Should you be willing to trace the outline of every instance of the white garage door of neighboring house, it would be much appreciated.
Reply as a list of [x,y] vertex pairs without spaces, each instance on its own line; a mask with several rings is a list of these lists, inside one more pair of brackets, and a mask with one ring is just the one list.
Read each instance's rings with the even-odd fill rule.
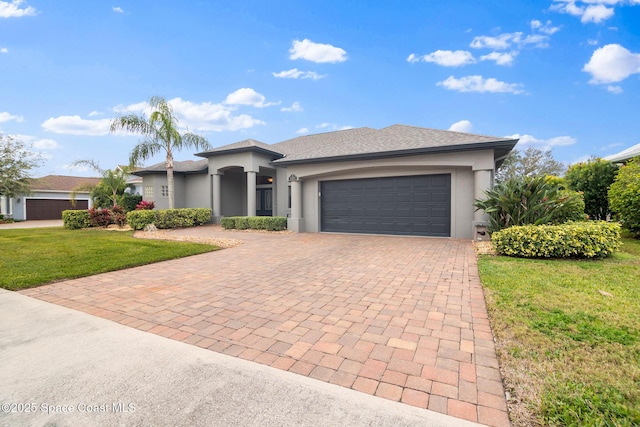
[[325,181],[321,182],[321,230],[328,232],[404,235],[413,235],[449,237],[451,232],[451,174],[446,174]]
[[62,211],[76,209],[80,210],[84,209],[88,209],[88,200],[76,200],[75,206],[72,205],[71,200],[59,199],[26,199],[26,220],[51,220],[62,219]]

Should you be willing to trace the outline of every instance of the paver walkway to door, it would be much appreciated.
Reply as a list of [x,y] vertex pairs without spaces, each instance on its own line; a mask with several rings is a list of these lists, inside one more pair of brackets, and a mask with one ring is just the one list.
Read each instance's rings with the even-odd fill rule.
[[216,227],[202,227],[182,232],[216,235],[243,240],[240,246],[211,253],[23,290],[23,294],[105,318],[145,331],[378,396],[489,425],[509,425],[503,389],[472,242],[448,239],[322,234],[274,234],[225,232]]

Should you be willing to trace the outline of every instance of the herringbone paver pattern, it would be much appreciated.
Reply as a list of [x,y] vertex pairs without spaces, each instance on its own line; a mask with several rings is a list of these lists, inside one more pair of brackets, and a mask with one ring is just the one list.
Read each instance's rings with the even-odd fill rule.
[[472,242],[446,239],[320,234],[273,234],[225,232],[214,226],[180,231],[184,233],[206,233],[244,240],[244,244],[231,249],[24,290],[24,294],[115,321],[145,331],[378,396],[488,425],[503,426],[509,425],[504,393]]

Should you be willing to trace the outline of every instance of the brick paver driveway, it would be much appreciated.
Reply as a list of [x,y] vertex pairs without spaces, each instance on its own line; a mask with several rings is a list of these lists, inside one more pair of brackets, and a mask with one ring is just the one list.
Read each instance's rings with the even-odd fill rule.
[[115,272],[62,282],[23,291],[27,295],[109,319],[138,329],[375,395],[490,425],[508,425],[505,399],[472,244],[468,241],[422,238],[323,234],[273,234],[225,232],[216,227],[203,227],[186,233],[210,233],[243,240],[244,244],[231,249]]

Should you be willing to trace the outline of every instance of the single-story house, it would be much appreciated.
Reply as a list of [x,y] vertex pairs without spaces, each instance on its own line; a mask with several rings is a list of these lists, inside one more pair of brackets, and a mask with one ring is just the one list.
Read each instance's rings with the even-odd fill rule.
[[[493,186],[494,172],[517,143],[517,139],[494,137],[400,125],[395,125],[378,130],[366,127],[297,137],[273,145],[250,139],[198,153],[204,160],[175,162],[175,207],[204,207],[212,209],[214,223],[226,216],[287,216],[289,229],[298,232],[334,232],[434,236],[475,239],[479,226],[485,226],[485,214],[474,209],[473,202]],[[135,172],[143,178],[143,199],[155,202],[160,209],[169,207],[165,162]]]
[[637,144],[620,152],[619,153],[604,157],[604,159],[614,163],[625,163],[632,159],[632,158],[640,156],[640,144]]
[[[62,219],[62,211],[70,209],[89,209],[92,205],[89,188],[98,184],[102,178],[49,175],[44,177],[33,179],[31,183],[31,194],[10,198],[0,197],[0,213],[18,220],[39,220]],[[72,201],[72,194],[75,190],[75,205]]]

